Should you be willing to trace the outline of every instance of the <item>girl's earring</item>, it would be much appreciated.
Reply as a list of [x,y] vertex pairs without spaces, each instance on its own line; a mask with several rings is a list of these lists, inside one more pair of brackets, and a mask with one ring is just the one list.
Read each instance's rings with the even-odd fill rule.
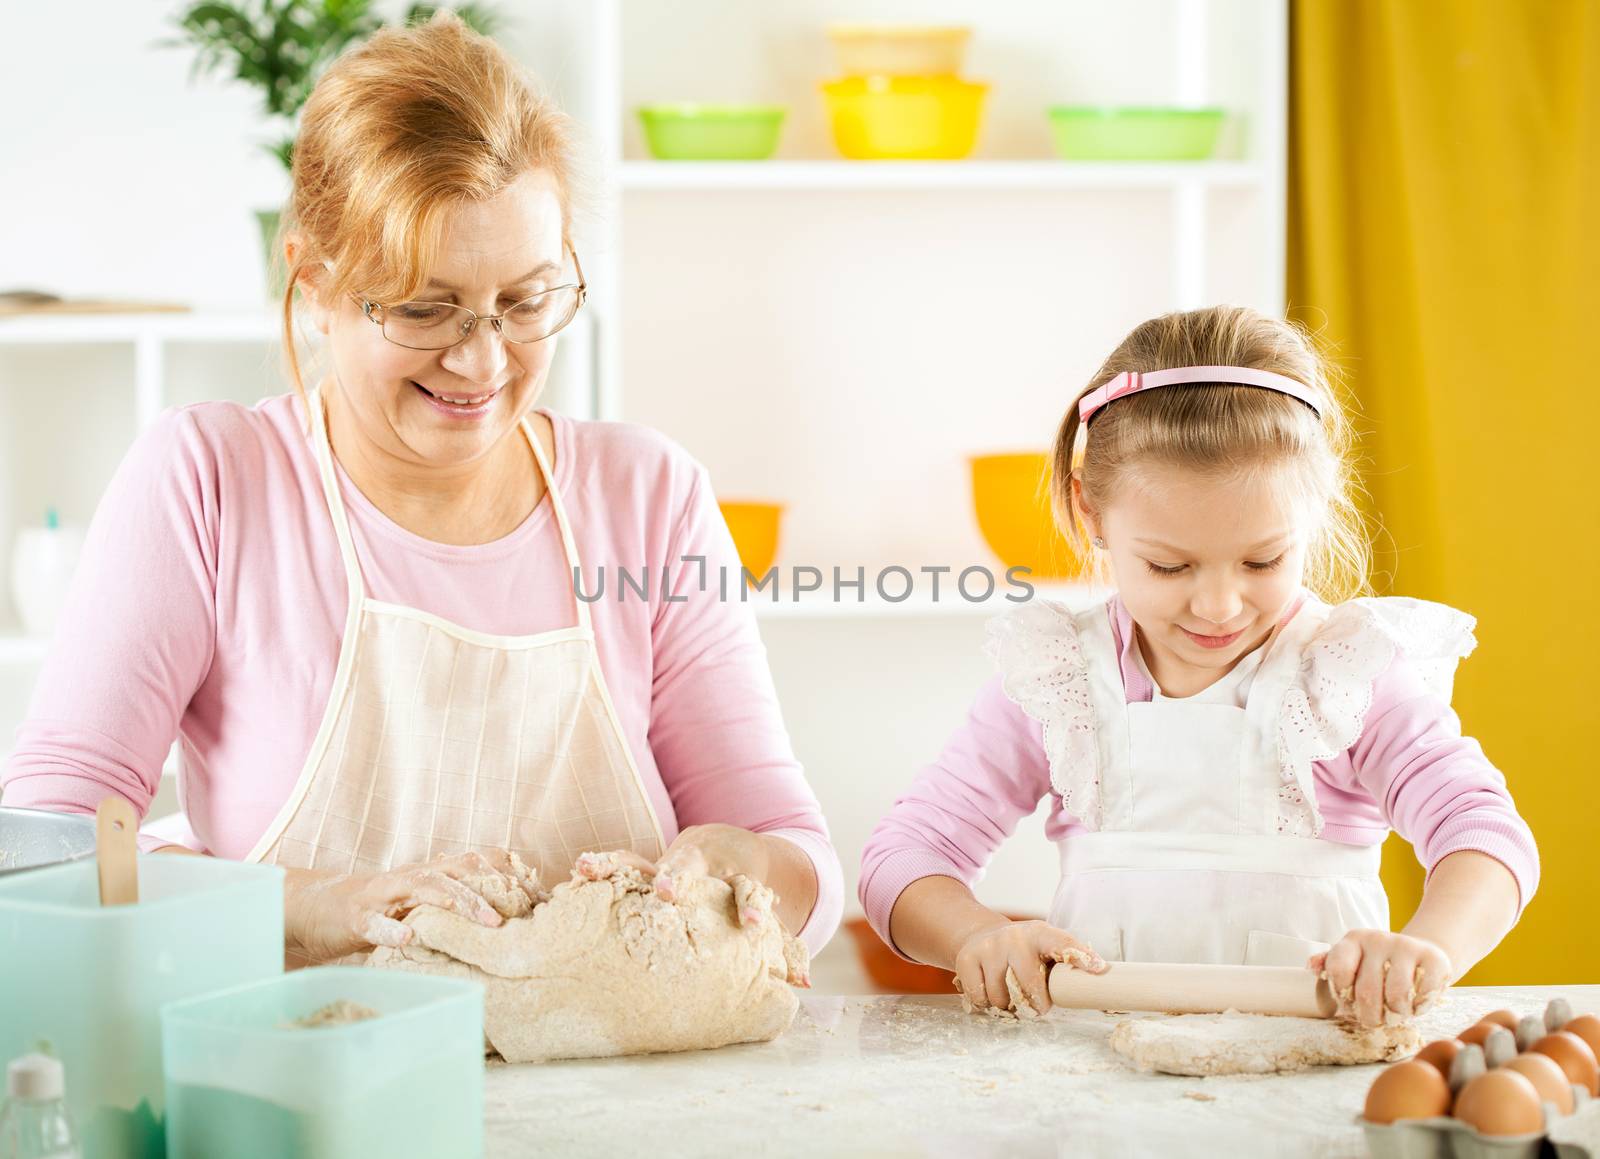
[[1096,536],[1092,538],[1092,543],[1095,548],[1102,550],[1106,550],[1106,541],[1101,536]]

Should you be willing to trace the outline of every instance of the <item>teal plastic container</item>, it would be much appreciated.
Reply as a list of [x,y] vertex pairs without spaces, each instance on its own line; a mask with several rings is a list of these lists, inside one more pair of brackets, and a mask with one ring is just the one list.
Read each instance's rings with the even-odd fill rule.
[[1227,113],[1221,108],[1188,109],[1155,107],[1054,106],[1048,112],[1056,151],[1062,158],[1074,160],[1199,160],[1212,156]]
[[283,963],[283,871],[275,867],[180,855],[139,856],[139,904],[101,908],[96,864],[91,860],[25,871],[0,878],[0,1058],[16,1058],[46,1040],[65,1066],[67,1105],[82,1135],[85,1155],[108,1159],[157,1159],[165,1154],[162,1126],[164,1107],[159,1010],[164,1003],[281,974]]
[[[296,971],[268,981],[170,1005],[162,1011],[169,1159],[322,1159],[390,1155],[473,1157],[483,1153],[484,1091],[483,989],[477,982],[372,968],[331,966]],[[308,1030],[287,1025],[341,999],[377,1010],[380,1018]]]
[[746,105],[664,104],[641,107],[638,111],[647,144],[653,156],[661,160],[757,160],[769,158],[776,150],[786,110],[783,106]]

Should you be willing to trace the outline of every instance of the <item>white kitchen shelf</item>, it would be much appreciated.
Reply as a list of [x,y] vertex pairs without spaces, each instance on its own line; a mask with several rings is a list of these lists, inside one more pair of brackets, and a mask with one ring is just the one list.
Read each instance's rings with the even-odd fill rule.
[[266,313],[203,313],[199,312],[101,315],[39,315],[0,319],[0,346],[159,342],[170,343],[264,343],[276,341],[281,330],[277,319]]
[[996,161],[888,161],[790,160],[742,162],[625,160],[618,167],[619,183],[624,190],[690,191],[729,190],[899,190],[1068,191],[1211,189],[1252,189],[1264,187],[1269,175],[1263,166],[1251,161],[1155,162],[1077,162],[1046,160]]
[[[133,358],[132,383],[137,424],[141,429],[150,425],[171,402],[167,380],[167,354],[175,347],[209,344],[276,347],[281,339],[281,320],[275,310],[265,308],[259,312],[136,313],[108,315],[39,315],[0,318],[0,350],[32,347],[131,346]],[[592,417],[594,406],[598,328],[590,310],[584,312],[564,332],[566,379],[577,383],[576,394],[570,387],[551,403],[577,417]],[[303,345],[313,338],[303,327],[298,334]]]
[[136,422],[141,429],[153,423],[167,404],[166,357],[169,346],[206,343],[268,345],[276,341],[281,326],[265,308],[260,313],[162,313],[98,315],[39,315],[0,319],[0,348],[126,345],[133,347],[133,385]]

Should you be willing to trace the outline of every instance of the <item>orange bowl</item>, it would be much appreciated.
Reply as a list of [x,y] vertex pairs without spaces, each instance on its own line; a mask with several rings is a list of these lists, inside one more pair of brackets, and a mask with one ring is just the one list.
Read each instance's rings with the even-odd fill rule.
[[1051,456],[1045,453],[1026,452],[974,456],[969,459],[975,515],[984,540],[1007,567],[1028,567],[1031,579],[1046,580],[1067,578],[1081,574],[1082,562],[1056,526],[1051,509],[1049,487]]
[[864,917],[846,921],[845,926],[855,943],[862,966],[874,986],[882,992],[898,994],[949,994],[954,992],[954,974],[946,970],[901,959],[880,937]]
[[[881,992],[897,994],[949,994],[955,991],[955,976],[951,971],[902,959],[882,940],[866,919],[862,917],[848,920],[843,925],[855,943],[862,966],[875,987]],[[1034,920],[1026,915],[1005,914],[1012,921]]]
[[772,567],[776,558],[783,505],[774,503],[738,501],[720,501],[719,507],[733,539],[743,567],[759,581]]

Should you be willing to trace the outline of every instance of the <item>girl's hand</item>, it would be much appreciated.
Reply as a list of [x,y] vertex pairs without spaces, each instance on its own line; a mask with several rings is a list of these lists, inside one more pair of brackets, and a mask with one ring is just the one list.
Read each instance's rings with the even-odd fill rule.
[[1379,930],[1351,930],[1325,953],[1311,956],[1307,966],[1328,981],[1338,1004],[1338,1016],[1354,1018],[1362,1027],[1382,1026],[1389,1012],[1406,1019],[1423,1010],[1451,981],[1453,967],[1444,951],[1433,942],[1401,933]]
[[500,874],[508,878],[508,886],[524,888],[513,871],[508,854],[468,852],[374,874],[331,874],[310,870],[289,870],[285,890],[285,927],[290,948],[314,962],[332,960],[377,946],[401,947],[410,941],[414,931],[400,919],[420,905],[434,905],[495,928],[504,920],[482,894],[465,884],[464,879]]
[[968,938],[958,951],[955,962],[956,985],[974,1010],[1012,1010],[1012,1000],[1006,980],[1007,970],[1012,971],[1028,1004],[1041,1016],[1052,1008],[1046,979],[1049,967],[1060,962],[1098,974],[1104,972],[1108,966],[1089,946],[1040,920],[1013,922],[979,931]]

